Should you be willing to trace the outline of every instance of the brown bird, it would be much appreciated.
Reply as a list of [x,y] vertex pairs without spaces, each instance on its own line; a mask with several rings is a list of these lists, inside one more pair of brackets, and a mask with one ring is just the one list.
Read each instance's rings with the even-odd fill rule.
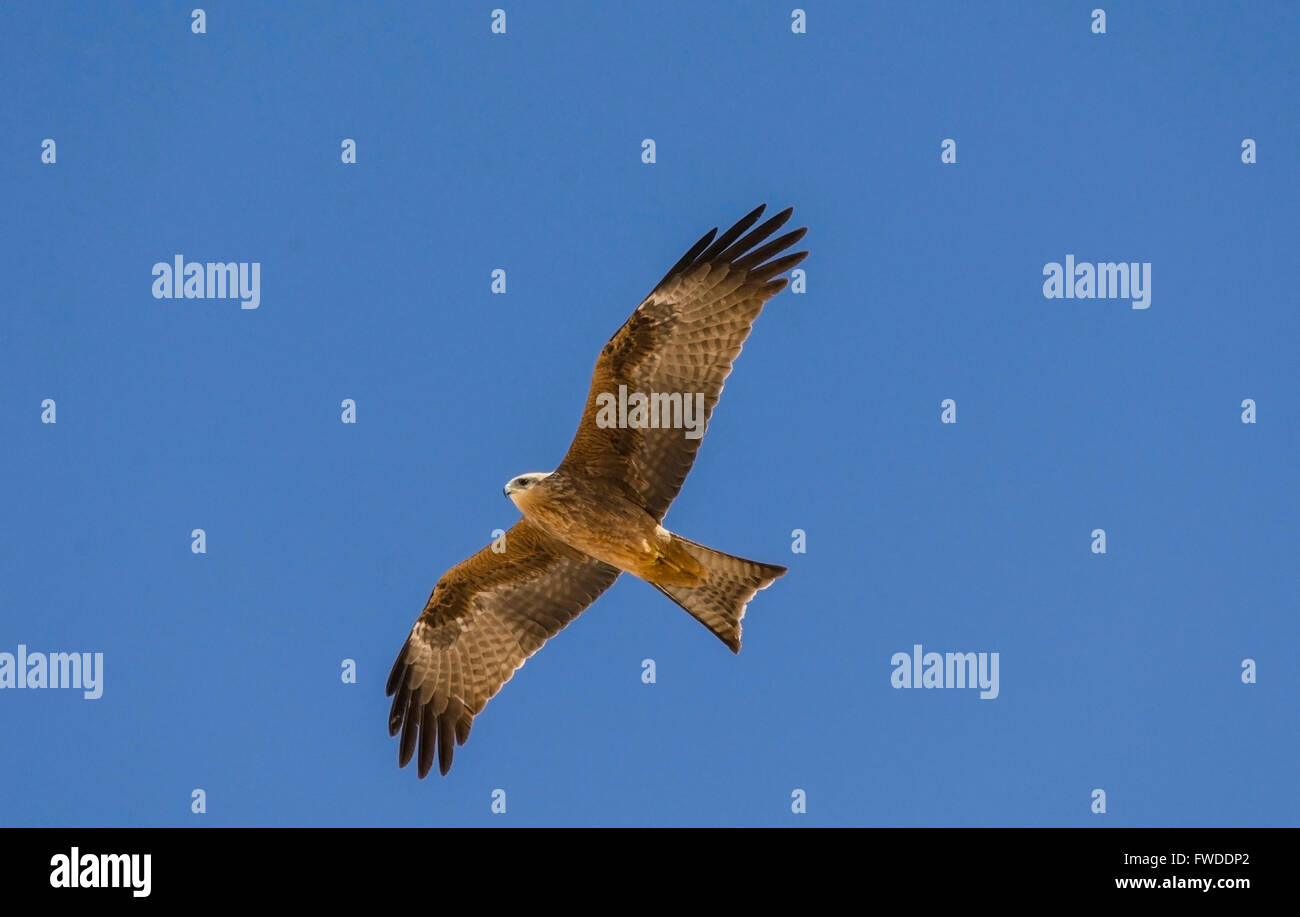
[[652,584],[706,626],[736,653],[741,649],[741,623],[748,601],[787,570],[719,552],[667,531],[661,523],[691,467],[727,376],[763,305],[788,284],[781,275],[805,259],[806,250],[778,257],[806,234],[806,226],[765,242],[792,216],[789,208],[752,229],[765,208],[760,205],[719,237],[714,228],[686,252],[601,350],[581,423],[568,452],[554,472],[524,474],[510,480],[503,490],[524,516],[502,538],[449,570],[438,582],[392,667],[385,691],[394,698],[389,719],[390,736],[400,734],[399,765],[405,767],[418,750],[418,776],[426,777],[436,753],[441,774],[449,772],[455,745],[466,743],[474,717],[535,651],[585,609],[625,571]]

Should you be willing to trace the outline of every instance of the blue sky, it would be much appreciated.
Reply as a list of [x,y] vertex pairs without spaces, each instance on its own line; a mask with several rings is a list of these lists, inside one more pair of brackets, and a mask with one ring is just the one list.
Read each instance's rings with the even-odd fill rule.
[[[791,34],[789,3],[508,4],[506,35],[490,34],[490,5],[207,5],[207,34],[190,33],[190,4],[6,4],[0,11],[0,179],[8,301],[0,333],[0,652],[103,652],[103,697],[66,690],[0,690],[0,825],[1297,825],[1297,766],[1297,228],[1295,3],[1106,4],[1107,34],[1090,32],[1091,3],[808,4],[808,34]],[[807,293],[773,299],[744,349],[668,525],[706,545],[791,567],[750,605],[739,657],[651,587],[627,576],[529,662],[487,707],[445,780],[397,770],[382,682],[435,580],[518,516],[500,488],[512,474],[553,468],[570,443],[598,349],[691,242],[766,200],[808,226]],[[174,258],[261,263],[261,303],[153,298],[151,267]],[[1065,259],[1152,263],[1150,309],[1116,299],[1045,299],[1042,267]],[[891,688],[892,655],[925,651],[999,653],[1000,693]],[[356,399],[358,423],[340,423],[341,399]],[[507,270],[508,293],[490,293],[492,269]],[[342,659],[356,660],[358,684],[341,684]],[[192,529],[206,530],[207,554],[190,552]],[[356,139],[357,163],[340,162],[342,139]],[[939,422],[944,398],[956,400],[957,424]],[[957,163],[939,162],[944,138],[957,141]],[[1258,683],[1242,684],[1242,659],[1256,660]],[[807,531],[807,554],[791,553],[792,530]],[[1258,162],[1241,163],[1242,139],[1256,140]],[[657,163],[641,163],[642,139],[656,140]],[[489,811],[493,790],[506,790],[507,814]],[[807,792],[807,814],[791,813],[792,790]],[[41,163],[43,139],[57,141],[57,163]],[[656,660],[657,683],[640,682],[644,658]],[[1091,552],[1093,529],[1106,530],[1107,554]],[[193,789],[206,791],[207,814],[191,813]],[[40,422],[45,398],[57,402],[57,424]],[[1257,402],[1257,424],[1240,422],[1245,398]]]

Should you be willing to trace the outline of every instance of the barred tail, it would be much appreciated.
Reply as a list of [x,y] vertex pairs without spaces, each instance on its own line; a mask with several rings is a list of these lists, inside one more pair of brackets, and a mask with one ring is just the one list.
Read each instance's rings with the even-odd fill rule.
[[681,545],[707,572],[702,584],[691,586],[652,584],[706,626],[734,652],[738,653],[741,645],[741,623],[747,605],[758,591],[765,588],[787,571],[786,567],[762,563],[726,554],[674,535],[674,542]]

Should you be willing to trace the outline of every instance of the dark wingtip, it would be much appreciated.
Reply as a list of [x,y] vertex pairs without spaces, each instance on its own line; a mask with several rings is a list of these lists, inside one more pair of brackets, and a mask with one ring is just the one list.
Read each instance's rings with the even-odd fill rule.
[[769,206],[765,201],[753,209],[719,236],[717,226],[704,236],[682,256],[655,286],[656,290],[673,277],[702,263],[717,260],[732,262],[747,270],[760,265],[770,257],[802,238],[808,227],[803,227],[760,249],[756,248],[785,224],[790,218],[794,209],[791,205],[756,227],[754,226]]
[[386,682],[386,696],[392,696],[395,692],[401,676],[404,672],[404,665],[409,651],[410,641],[409,636],[397,657],[391,669]]
[[403,724],[399,747],[399,767],[403,768],[408,765],[415,751],[418,729],[413,717],[408,716]]
[[403,684],[403,689],[394,699],[390,712],[388,724],[390,737],[397,735],[406,714],[410,697],[409,692]]
[[439,717],[437,725],[438,731],[438,762],[440,774],[444,776],[449,772],[452,762],[455,745],[454,718],[453,714],[450,710]]
[[697,256],[696,262],[705,262],[712,261],[725,251],[730,249],[738,239],[750,229],[764,211],[766,204],[761,204],[739,220],[720,236],[705,250]]

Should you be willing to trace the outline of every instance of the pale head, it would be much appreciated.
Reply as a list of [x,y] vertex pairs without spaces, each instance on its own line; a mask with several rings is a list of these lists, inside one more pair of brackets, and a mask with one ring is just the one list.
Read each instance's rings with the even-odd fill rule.
[[549,477],[551,473],[539,472],[532,472],[516,476],[507,482],[503,490],[504,495],[514,500],[519,496],[535,487],[542,481]]

